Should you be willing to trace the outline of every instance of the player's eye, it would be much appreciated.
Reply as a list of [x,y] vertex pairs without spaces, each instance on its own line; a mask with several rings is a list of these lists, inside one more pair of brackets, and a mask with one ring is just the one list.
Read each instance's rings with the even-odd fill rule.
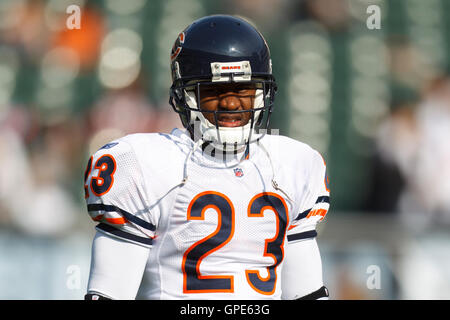
[[244,88],[240,88],[237,92],[240,96],[247,97],[255,96],[255,92],[256,92],[254,88],[250,87],[246,87]]
[[205,86],[200,88],[200,96],[203,100],[203,98],[214,97],[219,96],[223,94],[232,93],[236,94],[240,96],[254,96],[255,92],[255,88],[251,86],[238,86],[240,87],[232,86],[234,87],[226,86],[219,86],[215,85],[217,86]]
[[200,94],[202,97],[205,96],[214,96],[219,94],[219,92],[217,88],[213,87],[202,87],[204,88],[200,88]]
[[248,94],[252,92],[252,89],[250,88],[242,88],[237,91],[239,94]]

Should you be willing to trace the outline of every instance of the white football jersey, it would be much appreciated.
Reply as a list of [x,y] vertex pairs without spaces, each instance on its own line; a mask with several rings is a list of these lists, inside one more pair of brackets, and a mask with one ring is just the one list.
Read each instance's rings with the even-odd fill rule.
[[329,194],[325,162],[319,153],[307,145],[284,136],[267,135],[258,142],[251,144],[243,161],[240,154],[225,163],[222,158],[211,156],[200,147],[194,149],[194,143],[186,131],[175,129],[171,134],[151,133],[129,135],[111,142],[100,149],[90,158],[85,174],[85,193],[88,211],[92,219],[99,222],[96,228],[103,233],[152,248],[136,299],[277,299],[281,297],[280,278],[284,255],[284,248],[288,243],[316,236],[316,226],[324,217],[329,207]]

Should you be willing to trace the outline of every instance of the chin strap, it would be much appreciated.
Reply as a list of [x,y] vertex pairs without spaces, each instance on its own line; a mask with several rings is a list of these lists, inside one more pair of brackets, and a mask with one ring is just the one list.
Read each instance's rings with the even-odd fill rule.
[[186,157],[184,164],[183,173],[183,178],[181,182],[176,186],[181,186],[185,184],[188,178],[188,163],[190,159],[194,153],[198,148],[204,141],[201,138],[197,140],[190,151]]
[[181,187],[187,182],[188,178],[188,163],[190,159],[194,153],[204,140],[200,139],[193,145],[193,147],[192,148],[186,157],[184,162],[183,171],[183,178],[180,183],[177,184],[170,188],[165,194],[158,197],[160,199],[164,198],[165,197],[175,189],[179,187]]

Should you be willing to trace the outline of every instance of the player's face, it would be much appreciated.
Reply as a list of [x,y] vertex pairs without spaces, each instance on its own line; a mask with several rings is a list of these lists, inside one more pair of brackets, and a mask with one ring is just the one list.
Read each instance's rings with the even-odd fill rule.
[[[249,84],[242,84],[230,83],[228,84],[217,84],[206,86],[200,86],[200,109],[203,111],[240,111],[249,110],[253,108],[256,90],[255,87]],[[228,113],[226,112],[221,113],[217,113],[217,124],[221,127],[235,127],[242,126],[248,123],[253,112]],[[216,120],[213,112],[202,112],[206,119],[213,124],[216,124]]]

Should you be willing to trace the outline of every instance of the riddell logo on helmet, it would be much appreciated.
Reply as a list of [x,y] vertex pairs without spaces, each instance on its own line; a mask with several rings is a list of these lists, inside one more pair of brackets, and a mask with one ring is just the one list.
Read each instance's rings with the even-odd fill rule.
[[225,70],[240,69],[241,69],[241,66],[222,66],[222,68],[220,69]]

